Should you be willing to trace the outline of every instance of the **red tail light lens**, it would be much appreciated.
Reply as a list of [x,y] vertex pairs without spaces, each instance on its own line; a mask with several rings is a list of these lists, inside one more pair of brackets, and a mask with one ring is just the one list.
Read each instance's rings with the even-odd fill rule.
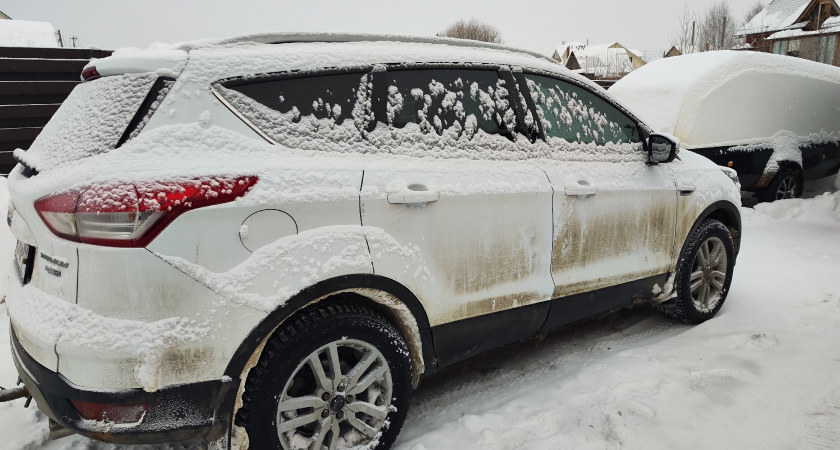
[[82,71],[81,77],[83,81],[91,81],[102,77],[97,71],[96,67],[92,66],[87,68]]
[[51,231],[62,238],[89,244],[122,247],[144,247],[150,242],[174,219],[188,210],[229,202],[245,195],[258,180],[256,176],[230,178],[216,177],[176,182],[159,182],[120,184],[116,183],[89,187],[60,193],[41,198],[35,202],[35,209]]
[[88,420],[101,421],[105,421],[119,424],[136,423],[141,421],[147,409],[147,404],[107,404],[87,402],[75,400],[69,400],[82,417]]

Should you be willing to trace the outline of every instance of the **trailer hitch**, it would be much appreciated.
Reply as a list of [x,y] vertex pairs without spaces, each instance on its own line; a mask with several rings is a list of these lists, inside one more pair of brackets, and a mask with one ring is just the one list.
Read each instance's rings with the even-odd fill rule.
[[[21,398],[26,398],[31,399],[31,395],[25,386],[11,389],[4,389],[0,386],[0,403],[15,400]],[[29,400],[27,400],[27,407],[29,403]]]

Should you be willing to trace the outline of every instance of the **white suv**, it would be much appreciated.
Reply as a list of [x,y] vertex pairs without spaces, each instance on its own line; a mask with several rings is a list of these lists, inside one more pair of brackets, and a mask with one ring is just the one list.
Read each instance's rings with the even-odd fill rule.
[[714,316],[726,298],[738,248],[740,225],[737,178],[700,156],[678,150],[675,138],[655,134],[596,85],[537,54],[471,41],[359,35],[278,34],[199,42],[116,55],[89,63],[78,86],[28,151],[15,152],[20,163],[9,177],[9,224],[18,241],[16,281],[5,297],[12,325],[12,349],[21,379],[53,426],[110,442],[132,443],[200,439],[251,444],[251,448],[390,447],[406,416],[411,390],[427,374],[491,350],[588,317],[642,302],[652,302],[677,319],[697,324]]

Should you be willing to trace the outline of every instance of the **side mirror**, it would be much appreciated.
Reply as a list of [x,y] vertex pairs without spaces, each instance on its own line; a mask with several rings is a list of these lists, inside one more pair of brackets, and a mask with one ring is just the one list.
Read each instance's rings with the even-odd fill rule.
[[654,133],[649,136],[647,148],[648,152],[648,164],[653,165],[671,162],[676,156],[678,152],[680,143],[677,138],[669,135]]

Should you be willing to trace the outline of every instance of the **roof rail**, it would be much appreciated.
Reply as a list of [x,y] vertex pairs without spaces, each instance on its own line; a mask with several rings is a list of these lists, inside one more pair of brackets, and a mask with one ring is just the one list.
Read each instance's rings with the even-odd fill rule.
[[289,43],[323,42],[328,43],[385,41],[394,42],[436,44],[475,48],[483,48],[521,53],[547,60],[553,63],[558,63],[555,60],[541,53],[520,49],[499,44],[463,39],[439,37],[427,37],[385,34],[353,33],[328,33],[314,32],[308,33],[292,32],[284,33],[264,33],[245,35],[230,38],[199,40],[174,44],[176,48],[188,51],[195,49],[244,43],[280,44]]

